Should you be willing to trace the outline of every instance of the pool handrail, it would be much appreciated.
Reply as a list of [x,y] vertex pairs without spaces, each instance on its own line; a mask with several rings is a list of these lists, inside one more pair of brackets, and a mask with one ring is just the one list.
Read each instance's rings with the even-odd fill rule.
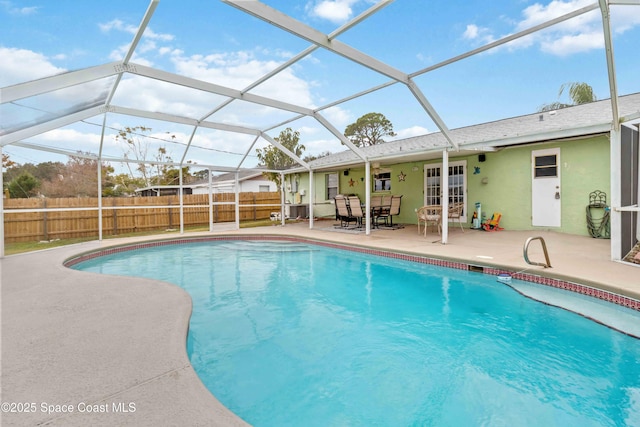
[[[526,241],[523,248],[523,255],[524,259],[528,264],[533,265],[541,266],[545,268],[552,268],[549,257],[545,241],[540,235],[535,237],[529,237]],[[528,252],[529,244],[534,240],[540,240],[545,258],[546,263],[534,262],[530,261],[528,256]]]

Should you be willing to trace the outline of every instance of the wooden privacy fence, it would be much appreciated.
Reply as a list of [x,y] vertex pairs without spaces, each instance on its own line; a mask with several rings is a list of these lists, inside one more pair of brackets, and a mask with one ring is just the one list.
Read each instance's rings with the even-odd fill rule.
[[[28,199],[4,199],[4,242],[9,243],[98,236],[98,198],[32,198]],[[178,196],[159,196],[161,197],[102,198],[102,219],[103,235],[115,235],[129,233],[180,228],[180,201]],[[249,192],[239,194],[240,221],[269,219],[271,212],[280,210],[280,192]],[[184,227],[209,225],[210,206],[208,194],[183,195],[184,219]],[[230,193],[213,194],[211,210],[213,222],[235,222],[235,193]]]

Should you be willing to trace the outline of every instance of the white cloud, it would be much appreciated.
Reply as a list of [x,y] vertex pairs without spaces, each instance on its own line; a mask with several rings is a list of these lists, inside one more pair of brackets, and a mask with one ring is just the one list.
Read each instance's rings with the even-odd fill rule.
[[348,148],[342,144],[338,138],[331,139],[319,139],[307,141],[303,141],[303,145],[305,145],[306,149],[303,155],[303,157],[307,155],[315,155],[327,152],[337,153],[338,152],[344,151]]
[[143,38],[146,38],[154,40],[163,41],[170,41],[174,40],[174,35],[170,34],[157,33],[152,30],[151,28],[147,27],[143,35]]
[[0,87],[3,87],[61,73],[67,70],[57,67],[51,63],[47,57],[41,54],[25,49],[10,48],[0,47],[0,57],[3,59],[0,62]]
[[113,20],[106,23],[98,24],[101,31],[105,32],[109,32],[113,30],[132,34],[136,34],[137,27],[129,24],[126,24],[122,21],[118,19]]
[[392,139],[394,140],[408,138],[416,136],[424,135],[429,133],[428,129],[421,126],[415,126],[407,128],[396,131],[397,136]]
[[8,1],[1,1],[0,3],[9,14],[16,15],[23,15],[23,16],[35,14],[41,7],[34,6],[16,7],[12,2]]
[[583,33],[584,34],[570,35],[565,35],[559,38],[547,40],[542,40],[540,43],[540,47],[542,51],[558,56],[566,56],[573,53],[584,52],[605,47],[604,46],[604,41],[600,33],[590,33],[592,34]]
[[[114,19],[109,22],[98,24],[100,30],[106,33],[111,31],[115,31],[124,32],[132,35],[136,34],[138,27],[134,25],[130,24],[125,24],[122,20],[118,19]],[[149,27],[147,27],[142,37],[150,40],[167,41],[171,41],[174,39],[174,35],[170,34],[157,33]]]
[[468,24],[465,31],[463,34],[463,38],[476,41],[485,44],[492,42],[494,39],[490,32],[489,28],[482,28],[477,26],[473,24]]
[[[507,45],[510,50],[521,49],[537,46],[541,51],[558,56],[565,56],[573,54],[603,48],[603,43],[601,18],[599,10],[594,10],[511,42]],[[591,0],[554,0],[546,4],[536,3],[525,8],[522,12],[522,19],[513,26],[513,33],[520,32],[592,4]],[[640,24],[640,11],[635,8],[625,8],[617,7],[612,9],[613,21],[617,24],[613,27],[618,34]],[[469,24],[461,36],[465,39],[473,41],[477,44],[486,44],[507,35],[495,36],[489,28],[478,26],[474,24]]]
[[471,39],[472,40],[476,38],[480,29],[477,26],[473,24],[468,24],[465,31],[462,36],[467,39]]
[[345,22],[352,17],[353,11],[351,7],[357,0],[321,0],[311,7],[311,14],[317,17],[331,21],[331,22],[340,24]]
[[[519,22],[516,27],[516,32],[520,31],[551,20],[581,8],[592,4],[592,0],[578,0],[562,1],[554,0],[545,6],[539,3],[534,4],[524,9],[522,13],[524,19]],[[579,30],[585,25],[592,25],[594,21],[599,20],[599,12],[596,10],[556,25],[557,28],[564,31]]]
[[342,132],[347,125],[353,121],[351,113],[343,108],[339,106],[334,106],[321,111],[321,114],[330,122]]
[[[271,60],[258,58],[254,52],[248,51],[238,51],[217,54],[185,56],[180,52],[171,56],[177,73],[224,86],[240,90],[245,88],[277,67],[281,63]],[[313,104],[309,83],[303,79],[296,76],[292,68],[287,68],[266,82],[255,88],[252,93],[298,105],[302,105],[311,108]],[[282,88],[287,88],[284,92]]]
[[623,33],[639,25],[640,25],[640,8],[636,7],[629,7],[620,6],[611,8],[611,19],[614,26],[613,30],[617,34]]

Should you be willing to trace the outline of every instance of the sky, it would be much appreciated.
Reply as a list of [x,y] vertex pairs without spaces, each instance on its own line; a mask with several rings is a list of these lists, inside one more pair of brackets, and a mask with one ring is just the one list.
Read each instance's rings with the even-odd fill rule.
[[[534,113],[542,105],[556,101],[569,102],[566,92],[559,96],[559,90],[565,83],[584,82],[592,86],[598,99],[610,98],[610,90],[599,9],[496,48],[417,75],[414,81],[448,129]],[[130,62],[240,90],[309,47],[311,43],[221,1],[161,0]],[[448,0],[429,1],[393,0],[363,21],[338,36],[337,40],[406,74],[416,73],[497,40],[594,3],[586,0],[547,1],[509,0],[452,2]],[[55,0],[1,0],[0,11],[0,87],[122,60],[149,4],[146,0]],[[321,47],[249,92],[313,109],[320,108],[390,81],[391,79]],[[121,158],[126,150],[114,137],[122,127],[147,126],[153,131],[142,137],[152,148],[165,145],[172,159],[228,166],[256,166],[255,148],[264,148],[266,141],[245,135],[199,129],[186,156],[184,151],[193,131],[191,127],[112,114],[107,116],[104,155]],[[320,111],[340,132],[368,112],[383,113],[391,122],[399,139],[440,130],[404,84],[396,84]],[[111,104],[201,118],[222,102],[222,97],[128,74],[120,83]],[[306,147],[305,155],[345,150],[336,137],[310,118],[284,123],[295,114],[236,101],[207,120],[262,129],[275,138],[286,126],[300,132],[300,143]],[[640,92],[638,41],[640,37],[640,6],[611,6],[616,81],[619,95]],[[370,0],[269,0],[262,2],[323,34],[329,34],[376,3]],[[38,111],[73,109],[81,102],[100,101],[114,80],[108,79],[53,94],[0,106],[0,125],[6,127]],[[102,116],[26,139],[25,143],[97,153],[100,145]],[[20,164],[51,160],[66,162],[66,156],[6,145],[2,151]]]

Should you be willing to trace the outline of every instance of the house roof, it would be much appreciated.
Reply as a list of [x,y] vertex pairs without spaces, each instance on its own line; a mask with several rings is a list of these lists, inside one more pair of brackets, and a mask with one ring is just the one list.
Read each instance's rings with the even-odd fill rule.
[[[238,180],[243,181],[252,179],[263,176],[263,173],[259,171],[249,170],[239,170],[238,173]],[[212,183],[220,183],[235,182],[235,172],[230,172],[212,176]],[[195,187],[208,186],[209,182],[208,177],[204,179],[195,181],[189,184],[190,187]]]
[[[451,135],[459,142],[460,150],[450,155],[464,155],[478,151],[493,151],[493,149],[507,146],[583,136],[607,132],[612,129],[612,99],[608,99],[546,112],[541,112],[450,130]],[[436,132],[418,136],[361,148],[370,161],[382,160],[405,161],[424,160],[441,156],[442,150],[452,150],[441,132]],[[363,160],[350,150],[345,151],[310,161],[310,165],[313,169],[361,164]],[[640,93],[618,97],[618,106],[622,122],[628,122],[640,119]]]

